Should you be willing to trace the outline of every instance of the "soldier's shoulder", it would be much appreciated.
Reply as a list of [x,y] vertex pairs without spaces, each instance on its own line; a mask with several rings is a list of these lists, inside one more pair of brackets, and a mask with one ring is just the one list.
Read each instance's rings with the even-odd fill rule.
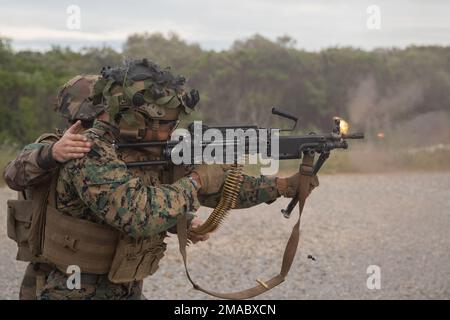
[[87,154],[92,157],[104,157],[111,158],[111,156],[115,154],[115,150],[111,140],[107,137],[104,131],[94,128],[90,128],[83,133],[88,139],[92,144],[91,151]]
[[87,138],[95,140],[99,139],[100,140],[105,140],[104,136],[105,134],[106,133],[102,130],[95,128],[88,128],[90,129],[86,129],[83,133]]
[[62,136],[56,133],[44,133],[36,139],[35,143],[52,143],[58,141],[61,137]]
[[49,145],[53,143],[58,141],[61,137],[56,134],[52,133],[44,133],[35,140],[36,141],[25,146],[22,150],[22,152],[28,152],[40,149],[43,145]]

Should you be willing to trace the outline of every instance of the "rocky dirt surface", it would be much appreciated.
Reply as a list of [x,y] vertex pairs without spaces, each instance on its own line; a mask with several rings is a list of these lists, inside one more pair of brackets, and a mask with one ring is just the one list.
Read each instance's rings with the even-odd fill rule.
[[[330,175],[320,177],[321,186],[309,197],[302,219],[303,242],[287,279],[284,283],[259,297],[263,299],[450,299],[450,172],[408,173],[355,175]],[[191,274],[202,286],[219,291],[239,290],[256,284],[255,278],[267,279],[278,272],[284,247],[291,229],[296,220],[295,216],[288,220],[281,216],[280,209],[286,206],[288,200],[282,199],[269,206],[264,204],[248,210],[234,210],[222,228],[215,233],[209,241],[188,248]],[[177,245],[176,237],[171,236],[169,242],[167,255],[160,264],[160,270],[152,277],[145,281],[144,291],[148,299],[204,299],[208,296],[192,289],[185,276]],[[17,299],[19,286],[25,263],[15,261],[15,244],[6,237],[6,200],[15,194],[4,187],[0,192],[0,293],[0,299]],[[367,289],[367,268],[372,265],[380,266],[381,289]],[[206,217],[209,209],[201,208],[201,216]]]

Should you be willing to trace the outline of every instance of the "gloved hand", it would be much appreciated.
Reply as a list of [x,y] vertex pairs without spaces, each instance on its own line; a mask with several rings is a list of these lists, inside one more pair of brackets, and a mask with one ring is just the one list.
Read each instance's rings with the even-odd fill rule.
[[[188,234],[188,239],[194,244],[200,241],[204,241],[208,239],[209,237],[209,233],[208,233],[204,235],[199,235],[191,232],[189,233]],[[196,217],[194,217],[190,225],[190,230],[194,230],[204,223],[203,222],[200,218]]]
[[[281,178],[277,178],[276,183],[278,191],[282,196],[289,198],[294,198],[297,193],[299,182],[299,177],[300,173],[298,171],[297,173],[289,177]],[[309,193],[311,193],[314,188],[318,186],[319,186],[319,181],[317,175],[316,175],[312,177],[310,184],[310,188]]]
[[204,195],[217,193],[223,185],[226,177],[226,171],[229,169],[230,165],[212,164],[209,165],[205,164],[195,166],[191,172],[195,172],[198,176],[200,181],[201,187],[198,193]]

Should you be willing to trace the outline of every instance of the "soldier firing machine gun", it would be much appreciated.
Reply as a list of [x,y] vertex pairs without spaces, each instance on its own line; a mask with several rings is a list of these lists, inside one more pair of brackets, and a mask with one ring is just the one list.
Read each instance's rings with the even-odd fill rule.
[[[295,257],[300,237],[300,220],[306,198],[309,194],[310,178],[317,174],[334,149],[348,149],[348,139],[364,139],[364,133],[348,134],[348,123],[335,116],[332,132],[328,134],[317,134],[313,132],[306,135],[284,135],[278,136],[279,150],[277,154],[268,154],[268,156],[279,160],[302,159],[299,169],[299,186],[296,196],[291,200],[286,209],[281,210],[284,217],[289,218],[298,202],[299,208],[299,218],[292,231],[284,251],[280,273],[265,281],[257,280],[258,286],[237,292],[229,293],[221,293],[208,290],[201,287],[192,280],[187,267],[187,256],[186,247],[188,233],[205,234],[215,230],[222,223],[230,209],[235,208],[242,181],[242,165],[238,163],[238,148],[244,149],[244,154],[260,153],[261,141],[265,151],[271,150],[270,146],[272,139],[268,137],[257,136],[258,143],[256,148],[250,144],[248,139],[216,140],[195,140],[195,125],[191,124],[188,133],[193,139],[188,139],[187,147],[189,151],[199,148],[203,150],[209,146],[222,147],[223,155],[232,147],[234,157],[234,163],[227,174],[219,203],[204,223],[194,230],[187,231],[185,214],[178,218],[177,229],[180,248],[187,276],[194,288],[218,298],[233,299],[245,299],[256,296],[267,291],[283,282],[289,271]],[[169,141],[157,141],[130,143],[115,143],[115,148],[133,148],[162,147],[162,155],[160,160],[127,163],[127,167],[162,165],[173,165],[172,152],[175,151],[181,141],[175,140]],[[255,129],[258,133],[260,128],[256,126],[201,126],[200,134],[209,129],[215,129],[222,133],[230,129],[240,130]],[[278,130],[292,132],[295,128],[298,120],[295,116],[272,107],[272,114],[294,121],[294,126],[290,129]],[[197,163],[194,152],[190,152],[190,164]],[[314,161],[315,154],[319,154],[318,159]]]
[[[306,135],[283,135],[279,136],[279,150],[278,154],[275,158],[279,160],[301,159],[305,154],[313,157],[316,153],[320,155],[313,166],[313,175],[317,174],[325,162],[329,157],[331,151],[335,149],[348,149],[347,139],[364,139],[364,133],[348,133],[348,123],[341,119],[335,116],[332,132],[328,134],[319,134],[312,132]],[[119,143],[115,144],[115,148],[142,148],[159,146],[163,148],[161,160],[153,160],[127,163],[127,167],[162,165],[168,165],[173,164],[171,155],[174,148],[178,145],[180,141],[168,140],[170,141],[158,141],[127,143]],[[234,150],[235,162],[237,162],[237,149],[242,145],[242,141],[235,139],[232,141],[227,140],[219,141],[208,141],[200,140],[201,148],[204,149],[211,144],[221,144],[223,147],[223,154],[226,155],[227,148],[231,144]],[[209,126],[203,125],[201,129],[202,133],[208,129],[215,129],[225,133],[227,129],[242,129],[240,130],[254,129],[258,132],[259,127],[254,125],[242,126]],[[293,127],[289,129],[281,129],[280,131],[287,132],[291,132],[295,130],[298,120],[298,118],[288,113],[273,107],[272,114],[294,121]],[[296,196],[282,212],[284,217],[289,218],[298,200]],[[244,142],[244,146],[245,154],[259,153],[259,147],[251,147],[247,138]],[[271,143],[270,137],[264,137],[264,141],[267,145],[268,156],[270,157]],[[195,129],[193,122],[191,123],[188,130],[193,137]],[[190,163],[199,163],[193,156],[194,152],[191,152],[192,158]],[[191,148],[194,149],[195,139],[191,139]],[[236,180],[237,172],[231,172],[232,177]]]

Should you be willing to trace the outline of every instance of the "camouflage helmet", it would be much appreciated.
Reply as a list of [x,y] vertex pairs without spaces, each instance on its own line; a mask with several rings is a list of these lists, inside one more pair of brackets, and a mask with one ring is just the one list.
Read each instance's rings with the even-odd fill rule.
[[118,113],[137,112],[141,113],[152,119],[169,119],[178,118],[180,112],[187,114],[193,111],[195,106],[199,100],[199,95],[197,90],[191,90],[189,94],[184,91],[185,78],[182,76],[174,76],[168,68],[162,69],[156,64],[146,59],[134,60],[127,61],[123,67],[118,67],[114,68],[106,67],[102,69],[101,73],[103,77],[99,82],[95,93],[99,93],[100,89],[104,97],[111,117],[115,118]]
[[95,85],[100,78],[100,75],[77,75],[61,87],[57,95],[56,104],[55,109],[64,117],[73,122],[77,120],[90,121],[105,110],[105,106],[101,103],[102,99],[101,95],[95,95],[94,88]]
[[94,95],[100,94],[103,96],[111,122],[119,128],[121,136],[128,140],[153,139],[157,137],[161,125],[168,125],[175,128],[181,115],[191,113],[199,100],[198,90],[191,90],[188,95],[184,90],[185,78],[181,76],[175,76],[171,73],[169,68],[162,69],[156,64],[146,59],[140,60],[130,60],[125,62],[124,66],[115,68],[105,67],[101,70],[102,78],[95,84]]

